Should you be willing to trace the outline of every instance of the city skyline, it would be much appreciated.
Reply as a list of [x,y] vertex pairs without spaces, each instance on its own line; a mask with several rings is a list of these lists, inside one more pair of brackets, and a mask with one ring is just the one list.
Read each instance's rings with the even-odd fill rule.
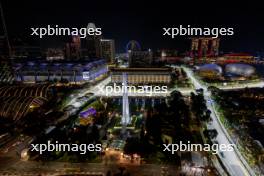
[[[30,27],[41,26],[45,26],[49,24],[57,24],[66,27],[86,27],[88,23],[93,22],[98,27],[102,28],[104,38],[113,38],[116,42],[116,47],[117,53],[124,52],[126,43],[131,40],[136,40],[140,42],[145,50],[149,48],[153,49],[172,48],[184,52],[189,49],[189,45],[188,36],[181,37],[177,37],[173,40],[163,35],[162,27],[173,27],[179,25],[191,25],[195,27],[234,27],[234,36],[228,36],[220,37],[223,43],[219,50],[226,52],[238,52],[242,51],[254,53],[263,52],[262,48],[264,40],[264,36],[261,31],[264,29],[264,25],[260,23],[261,19],[261,8],[256,4],[245,4],[238,8],[235,3],[226,5],[223,3],[219,5],[209,7],[198,2],[197,7],[191,7],[184,3],[170,6],[166,3],[144,2],[130,1],[126,4],[118,1],[114,3],[104,2],[104,6],[97,2],[85,2],[77,1],[73,4],[47,1],[40,6],[29,1],[12,3],[12,1],[2,1],[8,31],[11,41],[15,38],[21,38],[26,42],[44,46],[50,45],[59,46],[66,39],[60,36],[55,39],[36,39],[30,35]],[[151,42],[154,38],[155,42]],[[72,5],[76,8],[71,8]]]
[[37,2],[32,0],[22,1],[0,0],[1,19],[0,30],[0,175],[40,175],[135,176],[256,176],[264,174],[264,31],[262,6],[253,2],[241,3],[209,2],[146,1],[142,2],[134,0],[124,1],[61,1],[41,0]]

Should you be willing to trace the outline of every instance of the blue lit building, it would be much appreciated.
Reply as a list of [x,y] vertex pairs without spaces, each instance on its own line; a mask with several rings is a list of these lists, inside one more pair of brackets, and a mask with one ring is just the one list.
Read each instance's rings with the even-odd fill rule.
[[87,81],[91,81],[100,76],[108,72],[106,61],[102,59],[99,60],[91,61],[67,62],[48,62],[38,61],[22,63],[14,63],[13,68],[15,75],[15,80],[19,82],[29,83],[44,82],[60,81],[78,83],[82,83]]

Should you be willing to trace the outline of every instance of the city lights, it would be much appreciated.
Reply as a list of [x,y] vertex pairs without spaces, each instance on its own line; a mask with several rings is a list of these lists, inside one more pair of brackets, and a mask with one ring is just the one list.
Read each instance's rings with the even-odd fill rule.
[[197,3],[175,1],[127,2],[118,0],[101,2],[97,1],[82,1],[76,0],[68,3],[51,0],[27,1],[0,0],[0,167],[0,175],[39,175],[52,176],[56,175],[119,176],[250,176],[264,175],[264,47],[263,5],[251,2],[246,3],[236,2],[234,8],[231,2],[207,3],[201,1]]

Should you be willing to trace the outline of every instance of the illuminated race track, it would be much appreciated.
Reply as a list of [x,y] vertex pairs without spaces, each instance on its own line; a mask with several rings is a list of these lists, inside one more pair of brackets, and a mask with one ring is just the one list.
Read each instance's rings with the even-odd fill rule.
[[[231,138],[224,127],[219,120],[217,113],[214,107],[213,101],[211,100],[210,93],[207,89],[207,87],[201,84],[193,75],[192,71],[187,68],[183,68],[187,74],[187,75],[194,85],[195,89],[204,89],[204,93],[205,99],[207,103],[207,108],[213,113],[211,114],[213,121],[207,125],[208,129],[216,129],[218,133],[217,140],[219,144],[234,144]],[[230,175],[234,176],[249,175],[255,175],[254,173],[236,147],[235,150],[231,152],[229,151],[223,152],[222,157],[219,153],[219,157],[228,171]],[[78,103],[76,103],[77,98],[83,96],[88,92],[93,93],[97,97],[103,96],[112,97],[121,97],[123,93],[113,93],[109,94],[105,91],[100,91],[98,87],[103,87],[109,84],[111,81],[110,77],[106,78],[106,79],[90,88],[84,90],[79,93],[79,96],[73,98],[69,103],[69,104],[78,106]],[[174,90],[169,90],[167,93],[151,93],[153,94],[146,93],[132,92],[128,92],[128,97],[165,97],[170,96],[170,92]],[[248,87],[260,87],[264,86],[263,81],[258,83],[251,83],[242,85],[232,86],[218,87],[221,89],[231,90],[232,89],[242,89]],[[193,89],[174,89],[179,91],[184,95],[190,95],[191,92],[194,91]]]
[[[217,113],[214,107],[213,102],[210,97],[210,93],[207,89],[207,87],[202,85],[198,81],[193,75],[192,71],[187,68],[184,68],[185,71],[187,75],[191,80],[193,84],[196,89],[201,89],[201,87],[204,91],[204,96],[207,103],[206,104],[208,109],[212,112],[211,116],[213,120],[211,124],[208,124],[208,128],[211,129],[216,129],[218,133],[218,135],[216,138],[219,144],[224,144],[229,145],[234,143],[224,127],[219,120],[218,114]],[[255,175],[255,174],[243,157],[240,153],[236,147],[235,147],[234,151],[225,151],[222,156],[218,153],[219,157],[225,166],[228,171],[230,175],[239,176],[246,175],[244,176],[251,175]],[[232,89],[236,89],[236,86],[235,88]]]

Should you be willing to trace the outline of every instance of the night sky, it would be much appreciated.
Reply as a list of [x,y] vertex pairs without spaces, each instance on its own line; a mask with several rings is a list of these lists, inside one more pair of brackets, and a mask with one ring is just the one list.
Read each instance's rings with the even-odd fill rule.
[[[235,5],[229,2],[219,1],[213,1],[205,3],[186,1],[184,4],[177,1],[139,1],[122,1],[118,0],[110,2],[108,1],[93,1],[81,0],[68,1],[42,0],[38,1],[28,0],[20,1],[10,0],[1,0],[4,10],[8,30],[10,38],[15,38],[19,37],[28,42],[41,45],[47,41],[43,39],[29,37],[31,32],[30,27],[44,27],[49,24],[57,24],[63,27],[86,27],[89,22],[95,23],[96,27],[101,27],[105,38],[114,38],[116,42],[117,53],[125,50],[125,45],[128,41],[133,39],[139,41],[144,49],[153,48],[153,49],[162,48],[174,48],[183,51],[189,49],[190,43],[187,37],[177,37],[173,39],[162,35],[163,32],[162,27],[176,27],[181,24],[186,25],[188,24],[194,27],[233,27],[235,32],[235,36],[228,36],[222,37],[221,50],[227,52],[231,51],[238,52],[264,52],[264,18],[263,5],[251,2],[244,4],[238,1]],[[62,39],[59,37],[54,37],[49,39],[50,46],[57,45]]]

